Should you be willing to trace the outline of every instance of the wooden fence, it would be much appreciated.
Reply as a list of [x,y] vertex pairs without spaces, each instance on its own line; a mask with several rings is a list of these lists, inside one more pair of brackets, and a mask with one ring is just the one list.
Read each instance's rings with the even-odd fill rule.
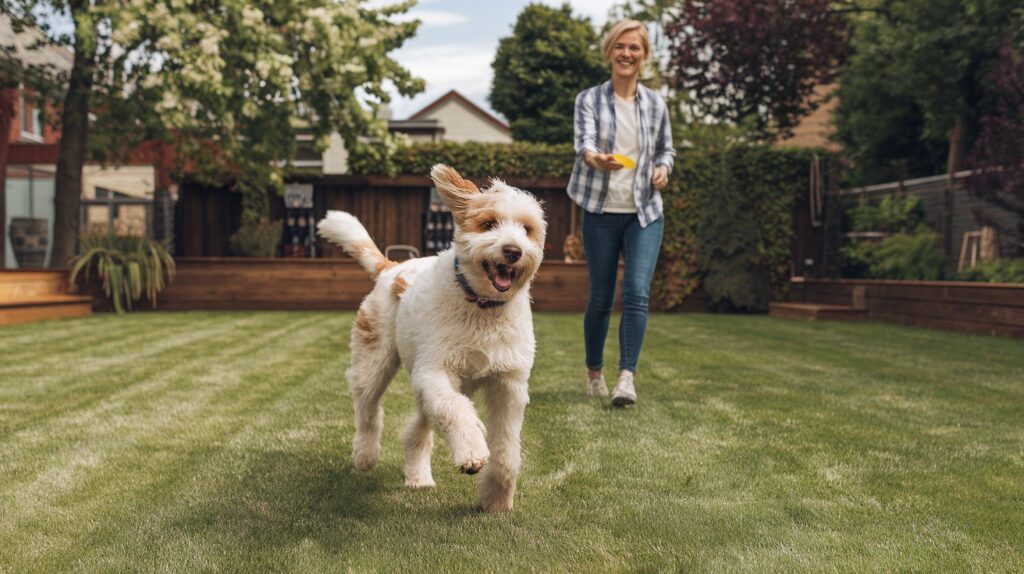
[[950,268],[956,269],[965,233],[978,231],[985,225],[994,225],[1002,234],[1000,240],[1002,255],[1009,257],[1024,256],[1019,250],[1024,241],[1020,234],[1020,216],[972,195],[967,191],[971,171],[957,172],[952,179],[945,175],[941,175],[842,190],[835,195],[846,198],[857,198],[862,200],[876,202],[887,196],[914,196],[920,199],[926,220],[930,227],[940,234]]
[[864,309],[867,319],[913,326],[1018,337],[1024,337],[1024,284],[993,284],[966,282],[856,280],[825,280],[796,278],[793,282],[788,296],[789,302],[834,305],[852,305]]
[[[414,245],[423,250],[423,216],[429,208],[432,183],[428,178],[417,176],[384,177],[343,175],[339,176],[319,176],[301,182],[313,184],[314,194],[314,216],[318,221],[329,209],[347,211],[359,218],[380,248],[396,244]],[[180,257],[225,257],[231,255],[227,240],[241,225],[241,196],[225,189],[204,187],[196,184],[187,184],[182,187],[175,214],[175,254]],[[548,224],[545,257],[552,260],[564,258],[563,245],[565,238],[574,228],[578,231],[581,219],[580,208],[574,205],[565,193],[567,179],[513,179],[509,184],[531,192],[542,202]],[[281,197],[275,196],[270,199],[270,219],[275,220],[284,217],[284,203]],[[341,257],[340,249],[318,240],[317,252],[320,257]],[[488,181],[475,181],[480,187],[488,186]]]

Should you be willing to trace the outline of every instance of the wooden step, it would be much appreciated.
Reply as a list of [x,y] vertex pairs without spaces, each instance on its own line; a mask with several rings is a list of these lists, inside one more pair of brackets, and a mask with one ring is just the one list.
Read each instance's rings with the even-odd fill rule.
[[87,316],[92,313],[92,298],[88,296],[59,294],[28,297],[23,297],[15,301],[0,301],[0,325],[8,325],[48,320]]
[[806,303],[770,303],[770,316],[786,318],[812,320],[866,320],[866,310],[848,306]]
[[0,303],[42,296],[66,294],[69,290],[68,279],[68,270],[63,269],[49,270],[39,269],[41,270],[0,270]]

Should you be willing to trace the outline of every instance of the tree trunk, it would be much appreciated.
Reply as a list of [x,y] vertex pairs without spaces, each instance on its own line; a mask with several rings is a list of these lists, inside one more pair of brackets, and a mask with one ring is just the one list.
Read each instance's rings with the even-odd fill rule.
[[53,245],[50,266],[56,268],[66,267],[76,254],[79,229],[82,176],[88,128],[89,101],[93,83],[96,47],[96,31],[88,15],[88,2],[70,2],[71,12],[76,21],[74,58],[67,92],[64,99],[61,117],[61,136],[55,180],[55,215]]
[[953,235],[953,193],[956,173],[960,170],[963,160],[964,136],[964,121],[963,114],[957,114],[954,124],[949,137],[949,149],[947,161],[947,179],[943,199],[941,239],[944,250],[947,254],[953,252],[955,239]]
[[6,224],[6,171],[8,160],[8,154],[10,146],[10,129],[14,119],[14,103],[16,95],[15,88],[0,88],[0,269],[5,268],[6,240],[7,233]]
[[947,159],[947,172],[950,178],[954,177],[955,173],[961,169],[963,161],[964,135],[964,119],[962,114],[958,114],[949,137],[949,151]]

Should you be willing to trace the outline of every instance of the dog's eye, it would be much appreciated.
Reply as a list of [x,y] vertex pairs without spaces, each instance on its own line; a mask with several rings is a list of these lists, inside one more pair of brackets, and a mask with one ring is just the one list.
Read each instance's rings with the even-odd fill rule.
[[525,224],[524,229],[528,236],[533,234],[533,228],[530,226]]
[[497,224],[496,220],[492,219],[488,219],[483,222],[482,226],[484,230],[489,231],[493,229],[493,228],[497,226]]

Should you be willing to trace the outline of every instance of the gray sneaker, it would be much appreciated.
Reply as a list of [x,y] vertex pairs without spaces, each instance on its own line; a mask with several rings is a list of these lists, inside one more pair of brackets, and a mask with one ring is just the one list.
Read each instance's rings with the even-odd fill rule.
[[587,395],[594,397],[608,397],[608,392],[607,385],[602,373],[596,377],[591,377],[588,370],[587,383]]
[[620,372],[619,378],[612,395],[611,404],[616,407],[623,407],[635,404],[637,396],[635,390],[632,372],[625,370]]

